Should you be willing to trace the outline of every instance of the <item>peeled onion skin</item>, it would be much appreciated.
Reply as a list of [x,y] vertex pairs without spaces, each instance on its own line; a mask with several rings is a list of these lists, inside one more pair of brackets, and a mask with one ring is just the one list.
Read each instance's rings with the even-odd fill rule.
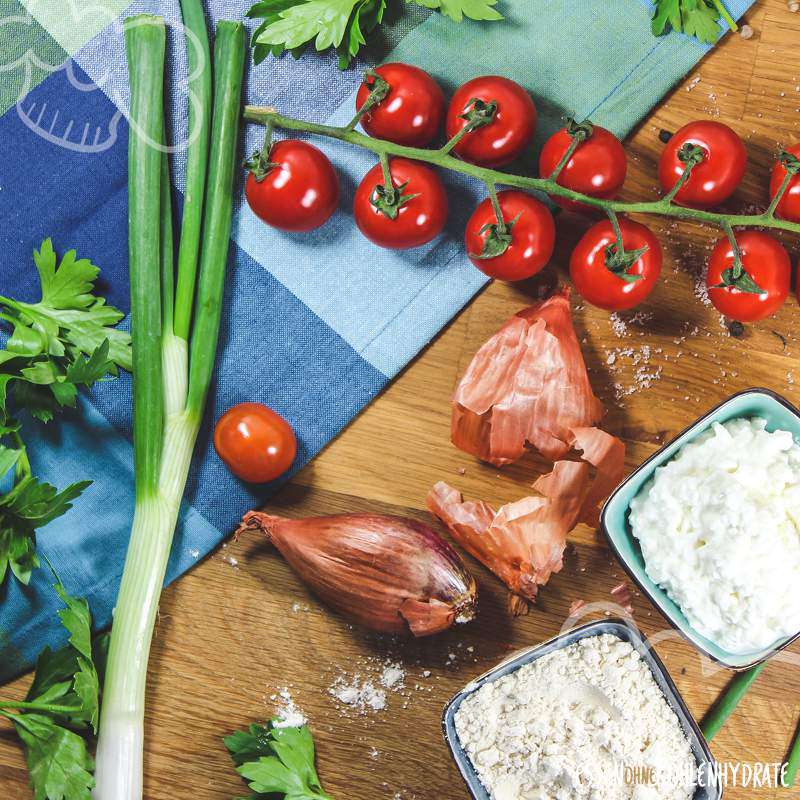
[[474,617],[477,584],[453,548],[434,531],[422,523],[400,517],[369,514],[347,514],[301,519],[289,519],[258,512],[249,512],[242,520],[236,536],[255,531],[264,533],[311,590],[330,606],[354,622],[376,631],[395,634],[410,631],[419,638],[448,629],[455,622],[467,622]]

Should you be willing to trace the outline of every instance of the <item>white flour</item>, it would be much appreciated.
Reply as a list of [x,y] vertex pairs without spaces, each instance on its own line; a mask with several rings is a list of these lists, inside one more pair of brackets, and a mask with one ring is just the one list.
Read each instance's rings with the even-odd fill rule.
[[[492,683],[486,684],[463,702],[455,718],[456,729],[462,745],[493,800],[690,800],[694,794],[695,759],[677,717],[668,705],[647,666],[633,647],[611,634],[591,637],[541,658]],[[634,783],[626,768],[638,768],[645,782]]]
[[276,715],[277,720],[274,724],[276,728],[300,727],[306,724],[307,720],[305,716],[295,703],[288,688],[283,688],[277,694],[270,696],[272,700],[278,703],[278,707]]

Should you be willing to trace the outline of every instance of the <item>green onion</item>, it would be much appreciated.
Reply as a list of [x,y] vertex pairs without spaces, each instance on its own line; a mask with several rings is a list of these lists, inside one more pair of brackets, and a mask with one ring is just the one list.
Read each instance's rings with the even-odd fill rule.
[[800,728],[798,728],[786,763],[786,767],[783,778],[784,778],[784,788],[792,788],[795,784],[798,771],[800,768]]
[[719,731],[733,712],[752,684],[758,677],[766,666],[766,661],[746,671],[740,673],[733,678],[728,687],[702,721],[701,728],[706,739],[710,741]]
[[187,33],[188,64],[189,74],[188,88],[189,98],[187,165],[181,235],[179,248],[174,330],[176,336],[188,341],[192,316],[207,170],[212,94],[211,56],[205,17],[201,0],[181,0],[181,10]]
[[166,37],[163,18],[140,14],[125,21],[125,37],[128,62],[138,68],[131,70],[131,116],[136,121],[137,133],[129,138],[129,252],[134,381],[134,441],[137,501],[156,494],[159,470],[161,434],[163,426],[161,368],[161,306],[151,298],[160,298],[160,203],[152,201],[160,196],[161,170],[161,153],[151,144],[164,140],[163,90]]
[[215,85],[213,122],[200,276],[196,304],[195,325],[192,333],[188,400],[187,407],[200,417],[211,381],[221,314],[221,302],[232,215],[232,190],[237,168],[236,149],[241,111],[240,104],[245,52],[242,25],[234,22],[220,21],[217,26],[215,41]]
[[[143,729],[147,664],[159,599],[183,493],[211,379],[217,343],[230,230],[245,45],[243,24],[221,21],[217,27],[213,126],[211,135],[209,185],[205,204],[197,298],[193,304],[195,268],[189,268],[191,285],[181,297],[181,257],[178,266],[178,286],[173,304],[171,205],[167,158],[153,143],[163,142],[164,21],[160,18],[142,15],[124,21],[131,86],[131,115],[137,124],[131,128],[129,154],[131,306],[134,350],[134,424],[136,503],[130,541],[115,611],[106,675],[96,762],[96,800],[141,800],[143,778]],[[206,165],[190,158],[188,183],[204,186]],[[201,221],[194,210],[184,217],[181,247]],[[186,337],[176,333],[180,312],[189,323],[194,317],[190,355]],[[184,11],[198,9],[197,0],[185,0]],[[197,111],[200,118],[210,117],[210,109]]]

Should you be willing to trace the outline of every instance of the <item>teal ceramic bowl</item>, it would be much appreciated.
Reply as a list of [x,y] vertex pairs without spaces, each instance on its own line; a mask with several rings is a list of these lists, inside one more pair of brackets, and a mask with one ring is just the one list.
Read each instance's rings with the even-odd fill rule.
[[711,410],[648,459],[621,484],[605,503],[601,516],[601,526],[613,552],[633,581],[677,630],[703,653],[725,667],[735,670],[745,670],[765,660],[800,637],[800,633],[776,641],[769,648],[751,653],[730,653],[700,634],[691,626],[680,608],[663,589],[652,581],[646,572],[642,553],[638,542],[632,534],[629,523],[629,508],[631,501],[653,475],[657,467],[671,459],[681,447],[705,431],[715,422],[723,423],[735,418],[743,417],[748,418],[759,417],[767,420],[767,430],[783,429],[792,433],[796,441],[800,442],[800,410],[772,391],[761,388],[752,388],[734,395]]

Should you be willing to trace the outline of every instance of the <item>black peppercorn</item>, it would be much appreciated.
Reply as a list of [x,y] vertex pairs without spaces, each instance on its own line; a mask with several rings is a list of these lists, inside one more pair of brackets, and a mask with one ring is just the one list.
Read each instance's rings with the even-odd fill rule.
[[741,322],[734,320],[730,320],[728,323],[728,330],[730,335],[735,338],[742,338],[744,334],[745,330],[744,326]]

